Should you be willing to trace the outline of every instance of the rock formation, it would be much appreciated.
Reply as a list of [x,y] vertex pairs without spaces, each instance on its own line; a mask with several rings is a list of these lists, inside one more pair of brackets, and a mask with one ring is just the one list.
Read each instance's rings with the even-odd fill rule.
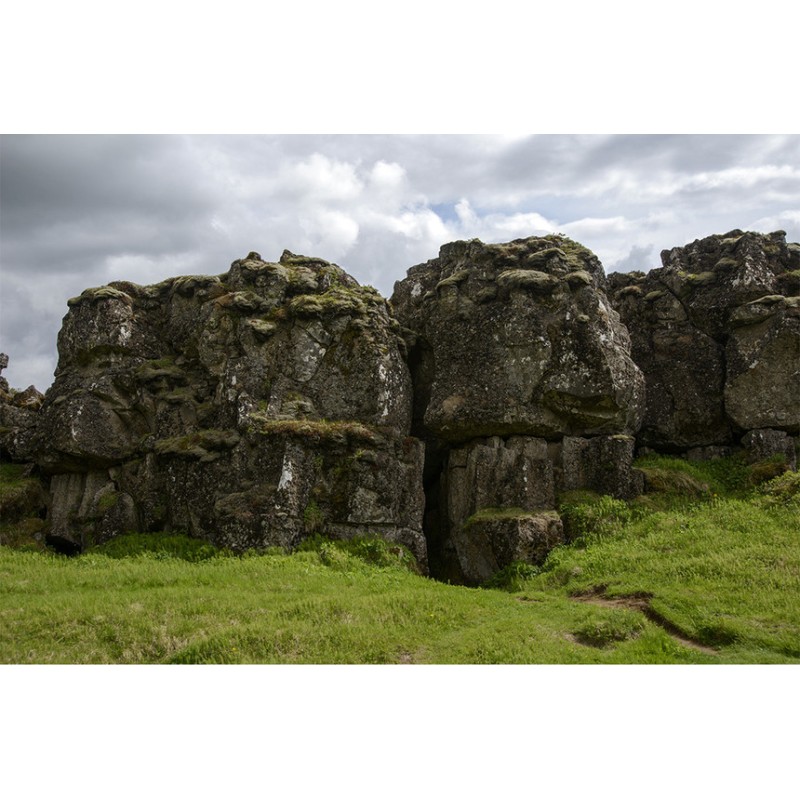
[[767,235],[734,230],[724,235],[711,236],[662,253],[663,268],[644,273],[613,274],[608,278],[612,302],[631,333],[633,358],[644,373],[648,387],[644,419],[638,437],[641,444],[665,452],[722,453],[718,448],[740,444],[748,431],[770,430],[775,453],[794,451],[788,436],[800,432],[800,246],[786,243],[783,230]]
[[39,413],[44,397],[33,385],[22,391],[16,391],[10,388],[6,379],[2,377],[3,370],[8,366],[9,358],[7,354],[0,352],[0,458],[18,462],[31,462],[34,458],[33,440]]
[[[395,285],[392,306],[407,334],[415,400],[413,433],[426,441],[426,530],[434,568],[455,580],[482,581],[527,550],[531,537],[552,544],[561,539],[558,525],[550,524],[556,491],[586,487],[628,498],[641,490],[631,469],[635,438],[644,406],[644,380],[630,356],[630,337],[604,294],[605,278],[601,264],[590,251],[565,237],[549,236],[490,246],[476,240],[445,245],[436,259],[409,269],[408,277]],[[530,515],[541,512],[545,515],[534,525]]]
[[122,282],[87,291],[72,300],[59,337],[59,363],[54,384],[46,395],[37,432],[37,462],[50,479],[52,538],[87,546],[126,530],[179,529],[235,550],[273,546],[291,547],[315,532],[343,538],[375,533],[408,546],[424,566],[427,554],[422,533],[421,444],[408,436],[411,418],[411,386],[396,322],[389,316],[386,301],[333,264],[284,252],[279,263],[266,263],[255,253],[234,263],[226,275],[173,278],[150,288]]
[[[374,534],[409,547],[423,569],[448,580],[478,584],[517,560],[538,563],[565,537],[556,503],[569,490],[588,489],[627,500],[643,491],[642,473],[632,467],[636,447],[706,458],[743,449],[751,461],[778,458],[795,467],[800,420],[800,244],[787,244],[782,231],[767,235],[734,231],[664,252],[662,269],[607,277],[592,252],[563,236],[534,237],[503,244],[454,241],[395,285],[391,304],[331,263],[286,252],[276,264],[251,253],[221,275],[174,278],[150,287],[119,281],[72,298],[58,339],[59,361],[54,384],[43,398],[33,387],[15,393],[0,376],[0,458],[33,465],[46,488],[48,541],[67,553],[129,531],[181,530],[234,550],[295,546],[314,533],[339,538]],[[0,373],[9,361],[0,353]]]

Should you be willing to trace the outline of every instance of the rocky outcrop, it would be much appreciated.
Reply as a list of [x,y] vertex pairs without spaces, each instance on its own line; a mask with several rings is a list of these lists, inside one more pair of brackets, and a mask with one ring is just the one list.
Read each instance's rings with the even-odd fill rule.
[[767,235],[736,230],[721,236],[711,236],[662,253],[663,268],[644,273],[615,274],[608,278],[611,301],[631,333],[633,358],[646,376],[647,390],[645,415],[638,437],[641,444],[660,450],[678,452],[707,447],[738,445],[749,430],[773,429],[796,435],[800,428],[800,245],[786,243],[782,230]]
[[22,462],[32,461],[34,456],[33,439],[44,397],[33,385],[24,390],[18,391],[10,388],[6,379],[2,377],[3,370],[8,366],[9,358],[5,353],[0,353],[0,457],[11,461]]
[[[565,535],[556,507],[566,491],[588,489],[626,499],[643,492],[643,475],[633,467],[634,453],[646,448],[704,459],[744,450],[751,463],[772,459],[776,469],[795,467],[800,418],[800,250],[780,232],[767,235],[734,231],[663,252],[661,269],[606,277],[593,253],[560,234],[491,245],[475,240],[444,245],[437,258],[412,268],[396,286],[391,304],[331,263],[286,252],[276,264],[251,253],[220,276],[184,276],[146,287],[124,282],[87,290],[71,301],[59,336],[56,380],[44,398],[33,388],[14,392],[0,376],[0,458],[37,465],[12,467],[35,489],[35,508],[27,516],[39,535],[46,501],[48,542],[69,553],[128,531],[180,530],[236,551],[271,547],[292,548],[315,533],[341,538],[375,534],[410,547],[424,571],[455,582],[479,583],[518,560],[538,564]],[[9,361],[0,353],[0,373]]]
[[419,419],[426,431],[447,442],[461,442],[482,436],[524,434],[552,439],[567,435],[601,435],[636,431],[643,406],[643,379],[629,356],[629,335],[605,297],[603,268],[592,252],[561,236],[520,240],[503,245],[486,245],[477,240],[451,243],[442,247],[438,258],[410,269],[406,279],[396,284],[391,302],[401,324],[412,331],[411,352]]
[[121,282],[90,290],[71,300],[59,338],[59,363],[54,384],[47,394],[37,432],[37,461],[51,479],[51,538],[86,546],[127,530],[181,529],[237,551],[272,546],[292,547],[314,532],[343,538],[377,533],[408,546],[423,566],[426,562],[421,493],[422,445],[408,436],[411,419],[411,383],[396,322],[389,316],[386,301],[333,264],[284,252],[279,263],[267,263],[256,252],[234,263],[225,275],[175,278],[149,288]]
[[[414,434],[426,440],[426,525],[434,570],[454,580],[483,581],[522,552],[544,554],[560,537],[558,525],[532,523],[530,515],[554,509],[556,490],[575,487],[599,489],[624,498],[636,493],[636,480],[631,471],[635,434],[644,408],[644,379],[631,359],[629,335],[605,296],[603,267],[593,253],[563,236],[548,236],[489,246],[477,240],[444,245],[438,258],[410,269],[406,279],[396,284],[391,304],[407,334],[414,391]],[[598,466],[598,458],[619,455],[618,470]],[[537,547],[528,545],[535,528]]]

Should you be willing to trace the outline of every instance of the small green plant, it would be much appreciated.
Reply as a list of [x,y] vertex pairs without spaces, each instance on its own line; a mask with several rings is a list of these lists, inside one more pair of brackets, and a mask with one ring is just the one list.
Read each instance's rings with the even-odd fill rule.
[[179,534],[167,533],[131,533],[118,536],[105,543],[91,548],[88,552],[102,554],[111,558],[117,559],[147,555],[161,559],[173,558],[191,562],[204,561],[227,553],[208,542]]
[[637,459],[634,466],[645,472],[649,490],[660,492],[698,497],[706,495],[747,491],[751,485],[749,465],[741,454],[702,461],[693,461],[671,456],[649,456]]
[[645,625],[643,618],[633,613],[618,612],[611,617],[601,619],[593,618],[587,621],[572,632],[578,642],[585,645],[599,648],[603,648],[638,636],[643,632]]
[[115,506],[120,495],[116,492],[110,492],[101,496],[97,504],[97,509],[98,513],[103,514]]
[[789,467],[785,454],[778,454],[770,458],[752,465],[749,468],[749,483],[754,486],[758,486],[775,478],[788,471]]
[[780,506],[800,509],[800,472],[794,471],[788,471],[759,486],[760,501],[762,505],[767,507]]
[[568,538],[573,541],[606,536],[620,532],[633,518],[633,512],[626,502],[603,494],[595,502],[562,505],[560,511]]
[[325,516],[314,499],[311,499],[304,510],[304,521],[305,529],[307,534],[313,534],[320,533],[323,529],[325,522]]
[[419,574],[420,570],[415,558],[409,549],[403,545],[385,540],[376,536],[358,537],[347,540],[333,540],[318,534],[303,540],[296,550],[300,552],[317,552],[323,564],[345,571],[354,567],[366,565],[388,568],[398,568]]
[[487,581],[483,585],[484,588],[493,589],[499,589],[511,592],[518,592],[523,590],[525,582],[534,577],[539,573],[539,569],[533,565],[520,561],[514,561],[497,572]]

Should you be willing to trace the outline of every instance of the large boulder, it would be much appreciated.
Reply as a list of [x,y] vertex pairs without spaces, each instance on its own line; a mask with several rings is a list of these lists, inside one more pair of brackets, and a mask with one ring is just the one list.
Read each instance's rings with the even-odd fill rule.
[[518,240],[507,244],[485,244],[477,240],[445,244],[436,259],[410,269],[406,278],[396,284],[391,304],[402,325],[411,330],[410,356],[420,421],[426,430],[442,440],[457,443],[484,436],[521,434],[552,439],[567,435],[598,435],[637,431],[644,403],[642,375],[631,359],[629,334],[605,297],[602,265],[590,251],[562,236]]
[[377,534],[410,546],[424,567],[427,554],[421,528],[422,444],[408,436],[411,422],[411,383],[398,326],[377,291],[361,285],[334,264],[285,252],[278,263],[265,262],[256,252],[234,263],[224,275],[179,277],[148,287],[121,282],[90,290],[71,300],[59,339],[59,363],[54,384],[47,394],[37,433],[39,465],[52,477],[52,535],[86,546],[126,530],[180,529],[236,550],[273,546],[293,547],[311,533],[343,537]]
[[608,281],[610,299],[631,333],[633,358],[644,373],[647,384],[646,410],[638,439],[641,444],[661,450],[682,451],[703,447],[735,444],[748,429],[773,428],[796,433],[800,425],[800,373],[796,368],[800,355],[800,246],[786,243],[784,231],[762,234],[735,230],[723,235],[712,236],[661,253],[663,266],[648,273],[613,274]]
[[[425,440],[426,530],[433,573],[448,579],[480,584],[515,559],[539,563],[549,549],[564,538],[556,513],[556,492],[578,485],[625,497],[635,494],[636,481],[631,469],[634,438],[644,407],[644,379],[631,358],[629,334],[605,296],[603,266],[589,250],[563,236],[546,236],[493,245],[474,240],[443,245],[438,258],[410,269],[406,278],[396,284],[391,303],[407,337],[414,392],[413,434]],[[619,456],[619,464],[603,462]]]

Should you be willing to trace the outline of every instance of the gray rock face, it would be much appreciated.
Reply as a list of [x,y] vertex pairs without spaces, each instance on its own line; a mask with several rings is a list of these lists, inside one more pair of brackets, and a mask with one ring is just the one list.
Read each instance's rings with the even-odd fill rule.
[[[59,337],[59,361],[55,382],[44,399],[33,387],[18,393],[0,375],[0,457],[35,462],[49,485],[48,522],[51,540],[78,549],[128,531],[182,530],[234,550],[275,546],[291,548],[315,533],[341,538],[375,534],[407,546],[430,573],[456,582],[481,583],[516,560],[539,563],[565,535],[555,509],[559,493],[585,488],[627,499],[643,492],[643,475],[632,467],[635,447],[713,458],[743,448],[752,462],[775,458],[796,466],[795,439],[800,433],[800,245],[787,245],[782,231],[767,235],[734,231],[663,252],[661,270],[606,277],[592,252],[561,235],[488,245],[476,240],[444,245],[438,258],[412,268],[396,286],[391,305],[331,263],[286,252],[276,264],[251,253],[220,276],[184,276],[146,287],[120,281],[73,297]],[[0,353],[0,373],[9,361]]]
[[555,507],[555,490],[553,469],[546,440],[516,436],[504,441],[499,437],[477,440],[449,451],[446,468],[440,477],[441,515],[436,528],[445,550],[443,567],[452,578],[473,583],[483,582],[514,560],[528,560],[535,556],[539,564],[549,548],[563,540],[560,529],[550,516],[530,512],[544,512]]
[[602,266],[591,252],[562,236],[520,240],[502,245],[487,245],[477,240],[444,245],[438,258],[410,269],[406,279],[396,284],[391,303],[402,325],[413,332],[410,343],[419,421],[430,434],[454,444],[482,436],[520,434],[551,439],[567,435],[597,435],[636,431],[644,405],[642,376],[630,357],[630,337],[604,295]]
[[563,531],[547,515],[555,506],[555,491],[575,486],[591,488],[626,497],[636,493],[631,468],[634,434],[644,409],[644,379],[630,357],[629,335],[605,297],[603,268],[591,252],[565,237],[549,236],[490,246],[476,240],[444,245],[438,258],[410,269],[406,279],[396,284],[391,306],[407,332],[414,391],[414,433],[426,440],[427,530],[434,572],[450,579],[478,583],[515,558],[535,560],[563,538]]
[[558,479],[560,490],[565,491],[588,488],[603,494],[607,494],[623,499],[631,499],[642,493],[644,488],[643,475],[632,468],[635,448],[635,438],[620,434],[615,436],[595,437],[589,439],[578,437],[565,437],[562,443],[560,455]]
[[11,461],[24,462],[32,461],[34,457],[34,435],[44,397],[33,385],[22,391],[11,389],[6,379],[2,377],[3,370],[8,366],[9,358],[7,354],[0,352],[0,458],[6,458]]
[[411,383],[397,323],[389,316],[386,302],[372,288],[360,286],[336,265],[286,252],[278,263],[264,262],[256,252],[233,264],[225,275],[180,277],[147,288],[124,282],[91,290],[72,300],[59,337],[59,363],[54,384],[48,392],[37,431],[37,462],[51,477],[53,535],[85,546],[126,530],[180,529],[236,550],[270,546],[293,547],[313,532],[342,537],[375,533],[410,546],[424,568],[427,554],[421,528],[423,503],[421,499],[422,444],[408,437],[411,419]]
[[459,556],[466,581],[473,583],[481,583],[490,579],[495,573],[516,561],[537,565],[543,563],[549,553],[555,546],[564,542],[563,524],[557,512],[521,513],[495,512],[487,510],[468,519],[461,535],[463,540],[459,549]]
[[676,451],[736,443],[746,430],[775,427],[795,434],[800,428],[800,316],[800,247],[787,245],[782,231],[766,235],[736,230],[722,236],[713,236],[662,253],[663,267],[647,273],[616,274],[609,277],[609,296],[631,333],[633,358],[645,374],[647,385],[646,411],[638,439],[642,444],[658,449]]
[[749,460],[753,463],[765,461],[775,457],[782,458],[788,467],[793,470],[797,468],[797,459],[794,441],[785,431],[766,429],[749,431],[742,439],[742,444]]

